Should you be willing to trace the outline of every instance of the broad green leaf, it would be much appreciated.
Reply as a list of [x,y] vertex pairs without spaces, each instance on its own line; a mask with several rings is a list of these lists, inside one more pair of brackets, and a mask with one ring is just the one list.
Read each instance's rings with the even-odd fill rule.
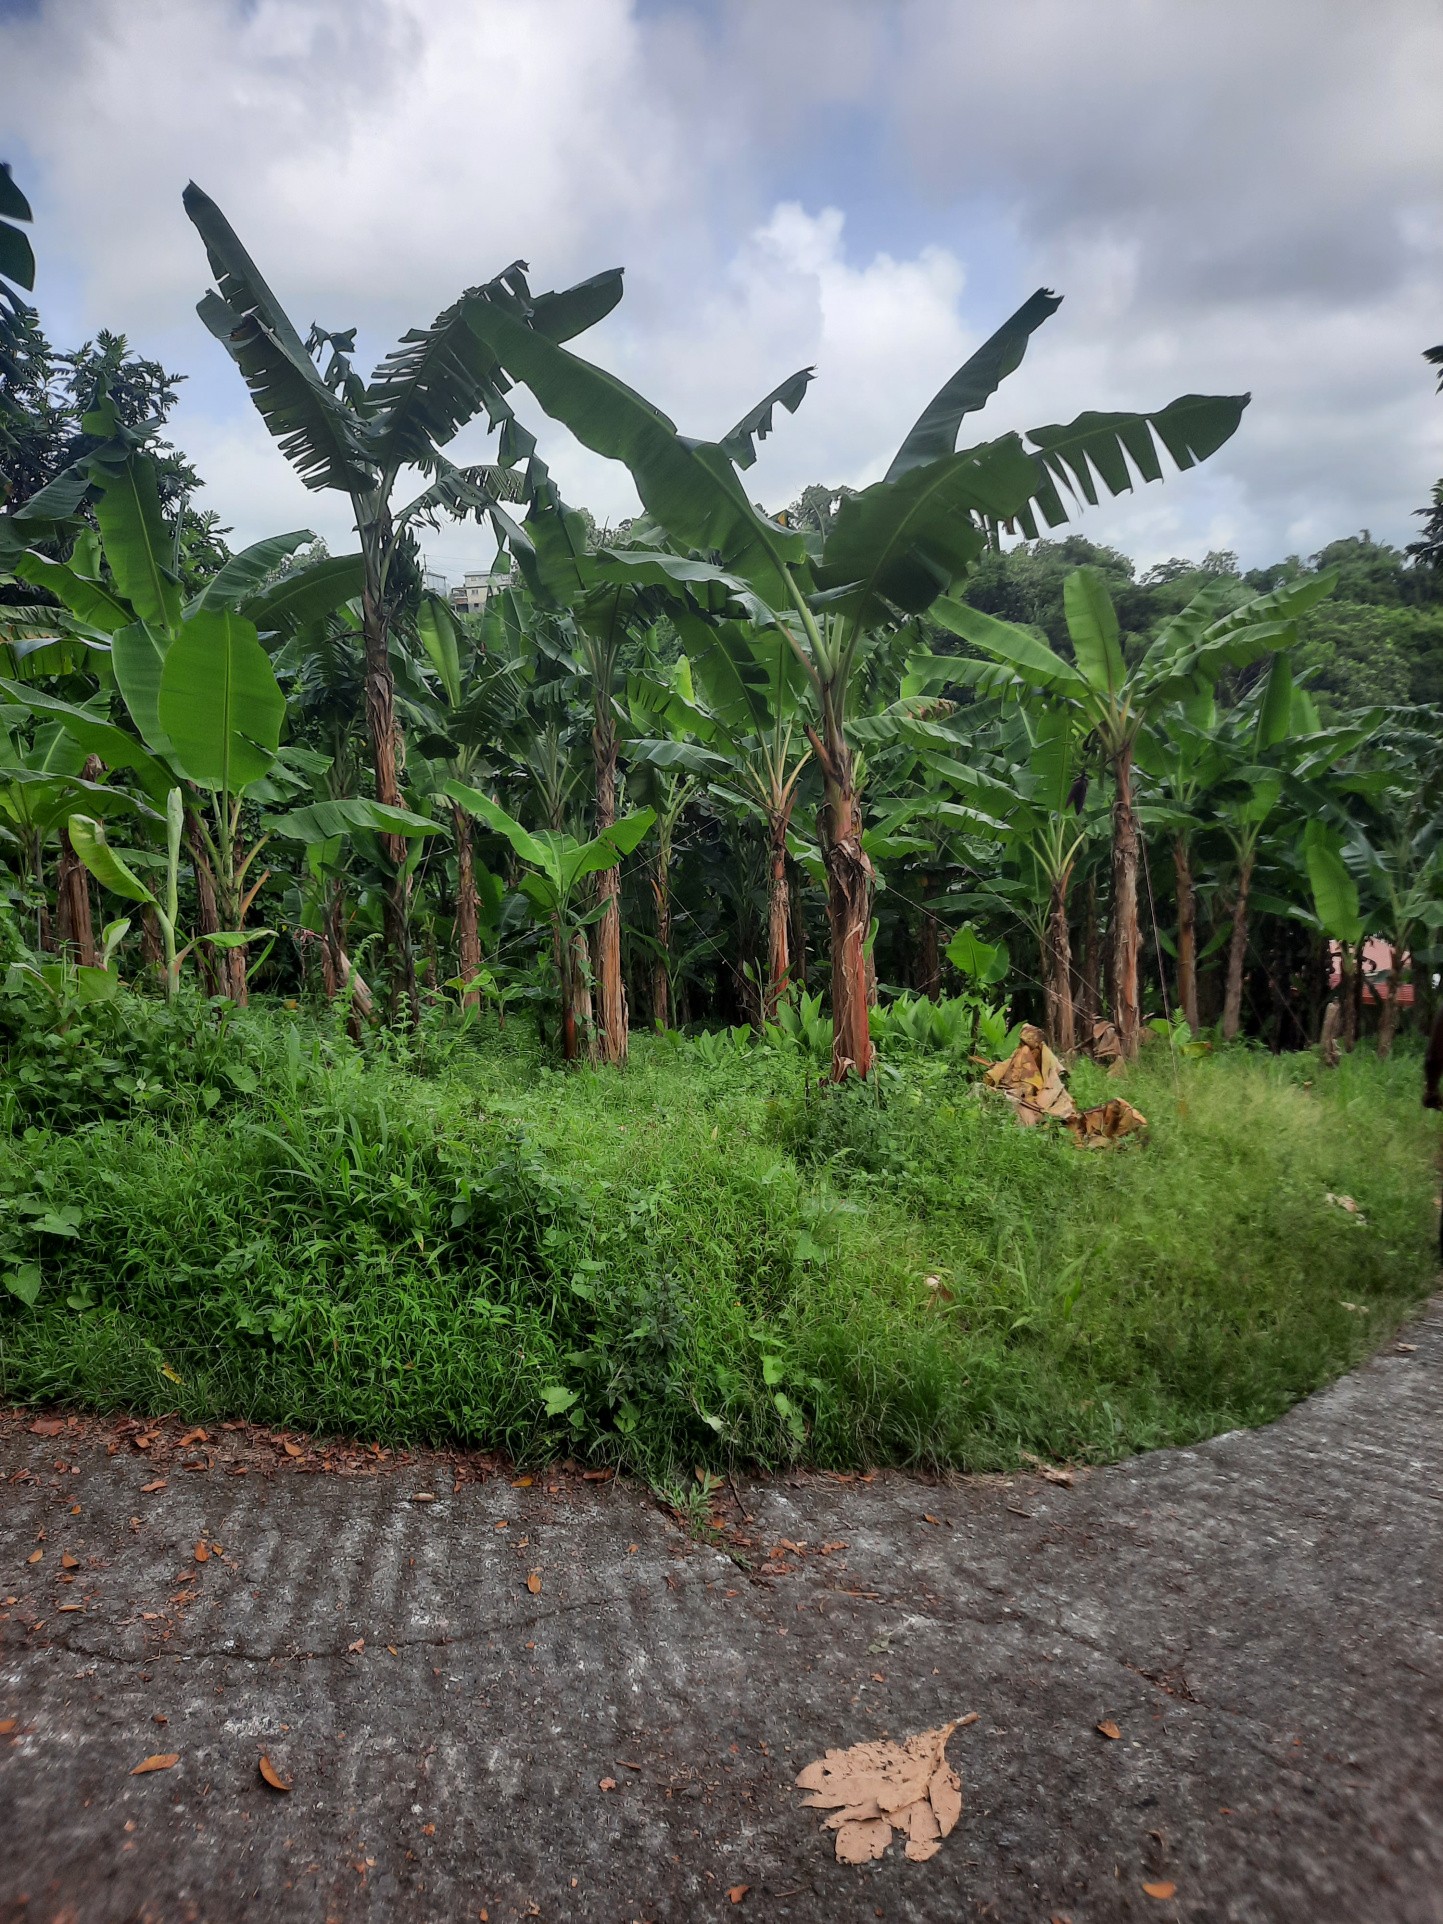
[[353,419],[344,401],[327,387],[286,314],[216,204],[191,181],[182,194],[186,212],[201,235],[221,292],[207,294],[197,306],[202,320],[240,367],[258,411],[307,486],[336,488],[352,494],[367,492],[375,480],[356,437]]
[[181,598],[179,583],[168,565],[174,544],[162,512],[154,462],[138,450],[131,453],[118,469],[102,471],[98,478],[100,492],[95,508],[107,562],[120,595],[130,604],[135,616],[165,633],[175,628],[180,618]]
[[74,851],[88,871],[105,887],[127,899],[142,903],[156,904],[156,897],[106,841],[103,827],[100,822],[82,815],[71,815],[68,824],[68,831]]
[[33,1307],[37,1301],[42,1284],[42,1276],[39,1267],[33,1263],[24,1263],[6,1270],[4,1279],[7,1290],[28,1307]]
[[[1112,496],[1131,489],[1133,468],[1146,483],[1163,478],[1157,444],[1165,448],[1179,469],[1186,469],[1215,452],[1236,430],[1250,397],[1185,395],[1157,411],[1130,413],[1086,412],[1067,425],[1052,425],[1029,430],[1026,439],[1038,455],[1038,483],[1032,496],[1050,527],[1069,518],[1058,490],[1058,483],[1092,506],[1098,504],[1097,478]],[[1037,531],[1029,513],[1023,519],[1023,532],[1034,537]]]
[[617,865],[639,845],[656,821],[656,811],[648,807],[628,814],[585,844],[573,845],[563,854],[561,868],[563,887],[568,894],[578,880],[590,874],[602,872]]
[[682,547],[719,552],[724,568],[739,574],[774,607],[790,602],[786,568],[805,563],[806,549],[801,537],[762,516],[748,500],[728,459],[718,447],[682,438],[664,414],[615,377],[544,339],[492,299],[473,309],[469,319],[513,377],[525,383],[548,413],[565,425],[588,449],[627,464],[645,506]]
[[1053,651],[1047,642],[1015,624],[1004,622],[965,603],[945,598],[934,603],[930,614],[947,629],[1011,668],[1028,684],[1043,688],[1055,687],[1082,690],[1089,687],[1080,672]]
[[559,884],[560,872],[554,850],[528,832],[498,804],[477,790],[451,778],[441,785],[444,793],[466,810],[475,815],[507,840],[521,859],[531,863],[549,875]]
[[954,452],[962,418],[984,406],[1004,378],[1019,366],[1032,333],[1058,309],[1062,299],[1046,288],[1037,290],[950,378],[929,404],[906,437],[884,479],[893,482],[912,469],[927,465]]
[[440,596],[428,591],[422,595],[417,617],[417,629],[423,648],[441,680],[450,706],[453,710],[461,705],[461,671],[455,618],[450,607]]
[[188,618],[202,608],[239,607],[258,592],[280,563],[316,538],[312,531],[303,529],[265,538],[230,556],[197,597],[184,610]]
[[130,609],[102,585],[75,572],[69,566],[28,550],[10,564],[12,572],[21,579],[46,589],[74,614],[94,627],[110,634],[134,620]]
[[265,825],[269,833],[311,844],[325,843],[358,830],[411,837],[443,833],[443,823],[398,807],[383,805],[367,798],[342,798],[318,802],[292,810],[282,815],[266,818]]
[[774,410],[778,405],[795,414],[816,372],[812,366],[795,372],[746,413],[718,443],[723,452],[741,469],[750,468],[756,460],[756,442],[766,439],[773,429]]
[[109,768],[127,768],[136,772],[147,795],[154,802],[163,803],[173,783],[173,776],[140,742],[103,717],[22,684],[0,678],[0,689],[33,713],[58,720],[88,754],[94,754]]
[[238,611],[262,633],[283,638],[323,620],[340,607],[361,597],[364,585],[364,561],[360,553],[327,557],[294,571],[241,603]]
[[883,481],[841,500],[816,576],[819,589],[831,595],[837,607],[864,624],[886,616],[888,603],[909,613],[921,613],[967,573],[986,547],[985,522],[1008,520],[1024,506],[1036,480],[1036,466],[1015,435],[905,471],[898,480]]
[[1356,944],[1361,938],[1363,930],[1357,885],[1347,868],[1337,844],[1324,824],[1315,818],[1308,821],[1304,834],[1304,854],[1316,913],[1326,932],[1338,940]]
[[160,755],[169,752],[170,742],[159,716],[161,678],[170,636],[160,635],[144,622],[136,622],[117,631],[112,640],[111,660],[116,682],[131,718],[148,744]]
[[1116,697],[1126,681],[1126,669],[1121,649],[1118,619],[1104,579],[1096,567],[1083,567],[1071,572],[1064,581],[1064,608],[1069,634],[1074,646],[1077,665],[1090,685],[1100,693]]
[[228,610],[204,610],[187,622],[167,653],[162,672],[159,703],[160,722],[183,769],[199,784],[232,795],[264,776],[275,759],[286,704],[253,625]]
[[969,924],[954,936],[946,951],[947,959],[962,973],[983,985],[990,985],[1004,978],[1009,966],[1008,952],[1005,943],[989,944],[978,937]]
[[1292,716],[1294,687],[1290,658],[1287,652],[1279,651],[1273,658],[1259,714],[1256,737],[1256,749],[1261,752],[1277,745],[1289,736]]

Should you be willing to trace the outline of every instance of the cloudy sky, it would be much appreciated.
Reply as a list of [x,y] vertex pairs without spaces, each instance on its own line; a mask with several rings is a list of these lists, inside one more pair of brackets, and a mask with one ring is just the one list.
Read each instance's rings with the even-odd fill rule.
[[[914,415],[955,365],[1039,284],[1066,296],[978,432],[1065,420],[1086,407],[1156,406],[1184,391],[1253,392],[1239,436],[1204,468],[1085,515],[1084,529],[1149,561],[1224,547],[1255,564],[1363,528],[1400,542],[1443,465],[1443,411],[1420,355],[1443,331],[1443,10],[1429,0],[811,0],[0,0],[1,143],[35,209],[41,315],[61,345],[106,324],[188,376],[174,431],[208,480],[205,500],[244,538],[306,524],[349,547],[343,502],[302,489],[266,436],[228,359],[193,315],[208,269],[179,197],[192,176],[220,203],[300,325],[358,326],[367,365],[401,332],[520,255],[541,289],[623,263],[627,297],[584,348],[663,405],[688,433],[718,434],[780,377],[813,362],[819,378],[752,470],[756,496],[778,507],[810,480],[860,484],[879,476]],[[626,476],[541,424],[544,447],[571,496],[614,518],[634,502]],[[452,578],[490,558],[485,536],[468,524],[427,539],[428,559]],[[482,459],[485,441],[468,430],[455,457]]]

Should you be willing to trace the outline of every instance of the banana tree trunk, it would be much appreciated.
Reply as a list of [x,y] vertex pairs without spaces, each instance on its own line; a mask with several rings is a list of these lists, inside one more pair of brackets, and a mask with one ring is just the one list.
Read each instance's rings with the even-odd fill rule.
[[[605,906],[594,928],[593,947],[598,1021],[597,1058],[619,1068],[625,1065],[628,1052],[628,1015],[621,960],[620,897],[620,872],[617,866],[600,872],[596,879],[596,899]],[[596,785],[596,833],[601,833],[615,824],[615,785],[617,746],[615,731],[607,716],[599,716],[592,732]]]
[[1241,1025],[1241,1007],[1248,942],[1248,910],[1251,876],[1254,864],[1253,857],[1249,854],[1240,862],[1236,897],[1233,908],[1222,1025],[1222,1033],[1225,1040],[1235,1040]]
[[186,836],[192,864],[197,900],[194,954],[206,993],[211,996],[229,993],[229,972],[224,966],[223,954],[203,939],[218,932],[221,926],[217,902],[214,875],[198,822],[193,814],[186,811]]
[[819,820],[819,836],[826,873],[832,978],[831,993],[834,1034],[832,1079],[840,1083],[853,1073],[865,1079],[870,1073],[873,1053],[868,1021],[868,965],[867,942],[871,921],[874,869],[862,845],[862,813],[851,754],[836,725],[831,725],[823,742],[811,729],[807,731],[823,773],[824,795]]
[[[404,806],[399,784],[400,736],[395,707],[394,678],[389,656],[389,619],[381,570],[382,545],[390,536],[389,515],[383,511],[380,522],[361,531],[364,562],[363,618],[365,711],[372,755],[376,801],[392,808]],[[409,882],[405,869],[408,851],[406,837],[383,834],[379,841],[393,872],[383,902],[383,925],[391,979],[393,1007],[404,996],[413,1028],[419,1023],[420,1009],[414,959],[410,943]]]
[[475,1008],[480,1005],[480,991],[464,987],[476,979],[481,967],[481,953],[478,927],[478,903],[475,879],[471,816],[458,804],[453,803],[452,811],[457,863],[457,891],[455,929],[458,967],[463,986],[462,1007]]
[[1129,743],[1114,758],[1113,768],[1115,788],[1112,815],[1112,874],[1111,981],[1112,1015],[1125,1061],[1136,1059],[1140,1038],[1139,972],[1140,931],[1137,896],[1137,879],[1139,852],[1138,824],[1132,801],[1132,748]]
[[1178,962],[1177,980],[1178,1002],[1193,1034],[1199,1031],[1196,948],[1196,899],[1190,859],[1190,851],[1186,838],[1180,835],[1174,841],[1173,853],[1176,882],[1178,935],[1177,940]]
[[1361,944],[1355,953],[1354,946],[1344,942],[1339,942],[1339,978],[1338,999],[1340,1006],[1340,1019],[1338,1037],[1340,1044],[1350,1052],[1355,1046],[1358,1034],[1357,1007],[1355,988],[1361,957]]
[[97,960],[88,883],[88,873],[75,853],[66,827],[62,826],[60,833],[60,850],[57,875],[56,928],[61,947],[81,966],[95,966]]
[[786,867],[786,838],[788,823],[787,817],[776,817],[769,822],[769,846],[770,868],[768,903],[768,945],[767,974],[762,1009],[763,1023],[775,1022],[779,1004],[790,986],[791,964],[790,950],[791,912],[790,890]]
[[1055,876],[1051,883],[1047,921],[1044,934],[1044,983],[1048,1036],[1055,1053],[1065,1061],[1070,1061],[1077,1049],[1072,984],[1072,964],[1067,902],[1070,873],[1068,869]]
[[[939,1001],[941,992],[941,964],[938,921],[923,901],[919,911],[915,976],[917,991],[931,1001]],[[921,889],[925,896],[926,884],[925,879]]]

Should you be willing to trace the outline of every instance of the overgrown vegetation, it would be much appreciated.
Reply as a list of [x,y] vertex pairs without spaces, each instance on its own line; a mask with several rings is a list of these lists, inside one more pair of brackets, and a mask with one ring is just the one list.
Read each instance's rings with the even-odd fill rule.
[[[230,1016],[222,1065],[169,1081],[163,1103],[141,1076],[105,1118],[68,1131],[29,1120],[0,1146],[4,1261],[37,1274],[35,1305],[0,1329],[0,1394],[356,1432],[392,1441],[445,1440],[627,1464],[662,1482],[695,1464],[896,1461],[997,1469],[1027,1453],[1087,1461],[1267,1419],[1377,1343],[1427,1284],[1432,1229],[1426,1120],[1416,1110],[1416,1063],[1352,1058],[1328,1078],[1307,1058],[1175,1059],[1165,1040],[1150,1042],[1125,1087],[1152,1120],[1148,1138],[1094,1156],[1014,1123],[956,1052],[887,1044],[878,1081],[830,1088],[795,1048],[639,1039],[626,1077],[555,1068],[514,1022],[503,1037],[447,1022],[358,1052],[331,1023],[251,1011]],[[187,1000],[163,1020],[210,1038],[212,1012]],[[1082,1066],[1079,1094],[1100,1098],[1108,1079]],[[103,1025],[90,1046],[117,1050]]]

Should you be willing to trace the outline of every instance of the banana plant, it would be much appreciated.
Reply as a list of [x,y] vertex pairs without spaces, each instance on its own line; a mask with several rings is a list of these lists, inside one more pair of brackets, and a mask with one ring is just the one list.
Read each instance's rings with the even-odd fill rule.
[[667,737],[644,739],[633,747],[637,757],[659,768],[684,768],[705,781],[712,792],[759,819],[765,827],[769,860],[766,974],[759,1008],[762,1025],[772,1021],[791,984],[791,906],[788,873],[788,839],[801,780],[812,753],[804,732],[807,678],[783,631],[777,626],[759,628],[732,620],[710,625],[696,615],[677,611],[674,618],[695,656],[683,657],[684,679],[667,686],[642,676],[631,677],[628,696],[639,724],[649,716],[667,728]]
[[1116,612],[1103,575],[1086,566],[1069,574],[1064,585],[1064,609],[1075,661],[1067,661],[1033,630],[1005,622],[950,597],[937,600],[932,616],[990,660],[959,665],[958,677],[991,692],[1032,689],[1073,707],[1083,728],[1095,741],[1112,777],[1112,1012],[1125,1058],[1134,1059],[1140,1042],[1139,963],[1141,933],[1138,906],[1139,826],[1133,791],[1135,758],[1141,730],[1168,704],[1212,686],[1224,669],[1243,667],[1293,644],[1298,616],[1332,590],[1335,577],[1327,573],[1291,582],[1220,614],[1218,589],[1206,588],[1166,623],[1135,663],[1126,659]]
[[[192,182],[183,193],[184,208],[202,238],[217,285],[197,305],[201,319],[235,361],[263,420],[307,487],[338,489],[351,501],[360,546],[367,720],[378,803],[403,806],[390,634],[398,612],[397,561],[411,540],[414,526],[443,513],[464,518],[518,492],[508,469],[535,445],[513,416],[502,368],[470,324],[482,291],[468,288],[426,328],[410,330],[364,383],[352,367],[356,329],[328,330],[314,324],[304,341],[217,205]],[[525,262],[515,262],[497,281],[521,326],[555,341],[567,340],[608,314],[622,296],[621,270],[608,271],[562,291],[533,295],[525,279]],[[387,900],[385,938],[414,1021],[419,1011],[408,929],[408,874],[403,837],[385,838],[394,878]],[[501,431],[498,464],[458,468],[441,451],[460,428],[483,411]],[[414,468],[428,478],[422,492],[398,509],[392,499],[401,471]]]
[[101,821],[79,814],[70,817],[69,832],[75,851],[85,868],[105,887],[124,898],[151,909],[161,932],[165,965],[164,982],[167,1001],[177,994],[182,954],[177,948],[178,876],[186,807],[180,787],[170,789],[165,803],[166,859],[164,896],[159,898],[135,873],[129,862],[109,845]]
[[575,1016],[576,1002],[571,974],[580,965],[575,937],[606,913],[606,896],[581,909],[576,903],[581,882],[611,869],[637,848],[656,821],[655,811],[647,807],[623,816],[586,842],[556,830],[528,831],[489,796],[454,779],[443,783],[444,793],[504,838],[526,867],[519,885],[540,918],[554,922],[560,931],[559,956],[561,983],[563,1051],[567,1061],[579,1058],[583,1042]]
[[1019,363],[1032,333],[1060,305],[1057,296],[1040,289],[944,385],[909,432],[881,482],[840,500],[825,536],[793,528],[753,507],[737,471],[738,444],[685,438],[661,411],[614,376],[582,360],[530,327],[505,289],[492,286],[467,319],[502,366],[587,447],[628,466],[644,506],[678,546],[743,580],[756,602],[754,614],[781,626],[809,681],[818,720],[808,734],[824,782],[819,831],[828,887],[834,1026],[833,1076],[868,1075],[871,1063],[866,964],[874,873],[862,844],[861,803],[848,725],[848,694],[872,638],[906,616],[921,613],[965,575],[1004,524],[1035,535],[1038,515],[1051,527],[1068,518],[1061,490],[1095,503],[1100,482],[1112,494],[1162,476],[1161,449],[1184,469],[1219,448],[1237,428],[1247,398],[1188,396],[1148,414],[1083,415],[1069,425],[1008,434],[960,452],[956,446],[962,418],[980,408]]

